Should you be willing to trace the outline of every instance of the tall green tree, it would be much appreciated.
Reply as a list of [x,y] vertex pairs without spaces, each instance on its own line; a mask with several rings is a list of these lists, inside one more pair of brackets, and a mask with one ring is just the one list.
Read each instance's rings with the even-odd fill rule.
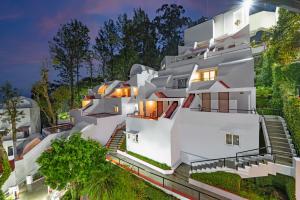
[[23,101],[20,96],[18,91],[15,87],[14,89],[11,84],[7,82],[2,86],[0,88],[0,95],[1,103],[3,107],[3,111],[0,115],[2,122],[10,124],[7,131],[12,135],[14,154],[14,158],[16,158],[17,154],[17,123],[24,117],[24,113],[23,111],[19,109],[19,107],[23,102]]
[[6,134],[6,132],[0,132],[0,164],[2,168],[2,172],[0,174],[0,200],[5,200],[4,195],[1,190],[2,187],[6,181],[9,177],[11,172],[11,170],[7,154],[4,148],[3,143],[3,136],[7,135]]
[[104,21],[104,25],[98,32],[98,34],[95,40],[95,45],[93,46],[94,52],[95,50],[96,58],[100,61],[102,70],[102,76],[106,77],[111,80],[114,78],[114,58],[115,54],[119,51],[120,43],[120,37],[119,33],[118,28],[113,20],[109,20],[105,22]]
[[[71,191],[72,199],[76,200],[80,198],[80,196],[85,195],[84,189],[87,187],[92,176],[96,171],[101,171],[107,167],[110,163],[106,162],[105,158],[106,154],[106,149],[101,147],[96,141],[90,140],[86,140],[81,137],[80,133],[76,133],[67,139],[55,140],[51,145],[51,147],[40,156],[37,161],[40,166],[39,170],[45,178],[45,183],[49,186],[54,189],[61,190],[65,189]],[[102,171],[106,172],[105,170]],[[100,176],[102,175],[98,174]]]
[[[74,79],[76,76],[76,84],[79,80],[79,68],[83,63],[89,51],[89,46],[90,38],[88,34],[90,30],[83,23],[75,19],[61,26],[51,42],[49,44],[51,55],[53,59],[54,63],[54,68],[59,71],[59,75],[61,78],[61,82],[69,85],[71,96],[70,107],[74,109]],[[77,83],[77,96],[79,93],[79,86]]]
[[189,17],[184,16],[185,12],[185,10],[181,5],[171,4],[164,4],[163,6],[156,11],[157,15],[154,20],[154,22],[157,28],[157,31],[159,35],[159,45],[161,49],[161,54],[163,58],[166,55],[177,55],[178,51],[178,45],[182,45],[183,43],[183,32],[185,28],[189,25],[190,21],[191,21]]
[[39,81],[33,85],[32,90],[32,95],[35,100],[38,104],[42,112],[47,119],[48,124],[51,126],[55,126],[57,123],[57,113],[55,109],[53,107],[53,100],[51,99],[50,92],[50,85],[48,75],[49,69],[48,71],[48,66],[47,61],[45,61],[41,70],[41,76]]
[[156,45],[157,42],[155,25],[152,22],[149,18],[145,11],[140,8],[134,10],[134,14],[130,26],[130,30],[132,31],[133,43],[135,51],[138,53],[139,59],[139,63],[149,66],[159,65],[158,55],[159,55]]

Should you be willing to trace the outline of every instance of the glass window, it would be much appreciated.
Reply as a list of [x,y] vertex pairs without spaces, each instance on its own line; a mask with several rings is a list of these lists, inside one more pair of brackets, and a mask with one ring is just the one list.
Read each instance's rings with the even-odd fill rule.
[[179,79],[177,80],[178,86],[178,88],[186,88],[187,86],[187,78],[183,78],[185,79]]
[[204,72],[203,75],[203,80],[206,81],[210,80],[210,77],[209,72]]
[[237,135],[233,135],[233,145],[239,145],[239,136]]
[[210,71],[210,80],[215,80],[215,70],[211,70],[213,71]]
[[8,148],[8,156],[13,156],[13,148],[14,147],[10,146]]
[[226,134],[226,144],[232,144],[232,134]]

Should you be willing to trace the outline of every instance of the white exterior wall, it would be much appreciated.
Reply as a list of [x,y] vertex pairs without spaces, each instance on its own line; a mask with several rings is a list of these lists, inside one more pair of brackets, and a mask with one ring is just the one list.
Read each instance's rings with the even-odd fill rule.
[[251,35],[254,35],[257,31],[264,30],[271,28],[271,27],[276,25],[277,21],[276,16],[276,12],[273,12],[263,11],[254,14],[250,16],[250,23],[249,21],[250,27],[250,31]]
[[82,130],[82,137],[87,138],[89,138],[98,141],[100,144],[105,145],[108,141],[111,136],[117,125],[122,123],[125,119],[126,118],[122,115],[115,115],[117,116],[113,116],[101,118],[97,118],[97,123],[95,124],[91,124]]
[[[211,159],[225,157],[235,156],[236,152],[259,148],[259,116],[253,114],[231,113],[225,113],[203,112],[191,111],[188,109],[181,109],[180,113],[177,118],[175,124],[179,124],[177,127],[176,135],[172,135],[172,137],[179,137],[179,142],[175,148],[179,151],[190,153],[203,157],[203,159]],[[225,138],[226,133],[232,133],[239,136],[240,141],[240,145],[238,146],[227,145]],[[187,163],[191,160],[182,160]],[[178,151],[176,154],[181,154]]]
[[213,39],[213,25],[214,21],[213,20],[209,20],[207,21],[202,23],[185,30],[184,33],[184,41],[185,45],[191,46],[192,45],[193,47],[194,42],[209,41],[212,37]]
[[126,138],[127,150],[131,151],[154,160],[161,163],[165,163],[170,166],[172,166],[171,153],[171,131],[174,121],[169,119],[163,118],[159,120],[153,120],[134,118],[128,117],[126,120],[126,132],[134,131],[138,131],[138,143],[133,141],[133,135],[135,134],[130,134],[130,138],[128,138],[128,134],[126,134]]

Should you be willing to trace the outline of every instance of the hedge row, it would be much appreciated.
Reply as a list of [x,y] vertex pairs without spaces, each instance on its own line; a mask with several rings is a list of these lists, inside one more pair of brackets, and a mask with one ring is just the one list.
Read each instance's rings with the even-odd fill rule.
[[234,193],[238,193],[240,192],[241,178],[239,175],[220,171],[221,172],[207,173],[197,173],[191,174],[191,178],[198,181],[211,185],[215,186]]

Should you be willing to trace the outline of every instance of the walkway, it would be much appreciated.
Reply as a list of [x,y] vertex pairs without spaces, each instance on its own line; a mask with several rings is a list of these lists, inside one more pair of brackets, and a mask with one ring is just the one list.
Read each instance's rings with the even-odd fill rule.
[[163,188],[171,191],[189,199],[197,200],[199,199],[203,200],[222,199],[227,199],[211,192],[195,186],[188,183],[187,177],[181,176],[176,176],[176,173],[171,175],[165,175],[158,172],[146,166],[128,158],[119,154],[115,153],[116,154],[111,154],[112,156],[107,155],[109,159],[116,164],[136,175],[142,178],[151,183]]

